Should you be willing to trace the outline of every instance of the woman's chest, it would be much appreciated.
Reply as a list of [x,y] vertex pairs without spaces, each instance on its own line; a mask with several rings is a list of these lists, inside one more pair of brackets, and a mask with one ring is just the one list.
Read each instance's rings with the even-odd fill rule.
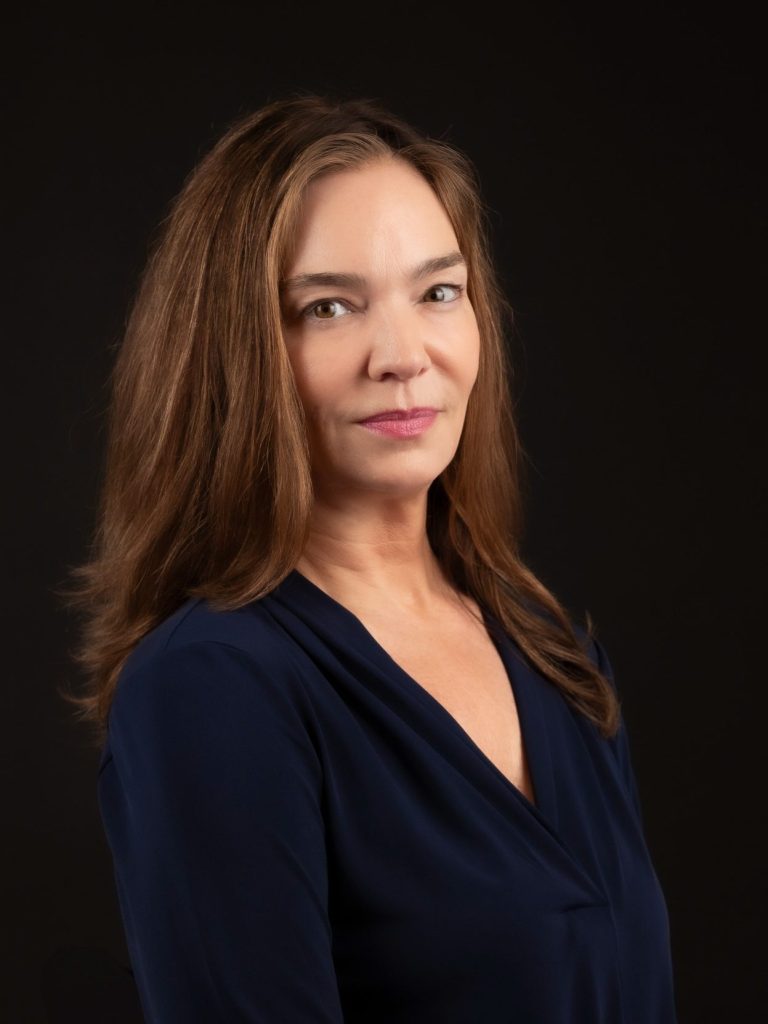
[[457,722],[473,742],[501,773],[533,803],[534,793],[514,693],[505,665],[484,627],[461,618],[444,621],[436,629],[409,628],[404,624],[369,618],[365,626],[389,656]]

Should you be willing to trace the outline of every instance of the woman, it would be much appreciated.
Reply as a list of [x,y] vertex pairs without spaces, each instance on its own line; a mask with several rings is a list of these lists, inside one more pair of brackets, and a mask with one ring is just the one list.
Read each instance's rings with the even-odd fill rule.
[[108,456],[95,557],[79,573],[77,600],[90,612],[78,657],[90,674],[90,692],[77,700],[103,740],[98,792],[134,974],[148,1022],[217,1021],[664,1024],[675,1020],[667,911],[646,845],[627,741],[610,665],[592,629],[578,625],[521,560],[520,446],[514,425],[504,333],[508,308],[490,261],[486,215],[472,164],[451,145],[425,137],[374,103],[298,95],[269,104],[232,126],[189,177],[156,239],[115,367]]

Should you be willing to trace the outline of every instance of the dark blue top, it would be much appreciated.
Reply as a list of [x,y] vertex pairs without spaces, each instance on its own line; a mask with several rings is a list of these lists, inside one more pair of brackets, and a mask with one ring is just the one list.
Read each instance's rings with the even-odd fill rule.
[[[133,971],[148,1024],[215,1022],[367,1024],[673,1024],[676,1020],[667,909],[646,845],[625,728],[608,741],[529,664],[489,610],[482,610],[513,687],[534,789],[535,806],[500,772],[446,709],[388,655],[355,615],[295,569],[270,595],[234,611],[216,612],[204,599],[190,599],[137,645],[120,674],[98,777],[99,807],[114,862],[118,894]],[[595,641],[589,654],[610,674],[606,651]]]

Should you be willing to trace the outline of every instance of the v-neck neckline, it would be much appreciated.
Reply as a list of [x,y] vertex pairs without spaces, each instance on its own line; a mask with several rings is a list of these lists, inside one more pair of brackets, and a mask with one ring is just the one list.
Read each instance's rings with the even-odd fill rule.
[[[394,660],[356,615],[297,569],[293,569],[274,590],[274,596],[288,598],[288,608],[295,602],[294,613],[301,617],[301,610],[325,620],[330,642],[344,635],[344,626],[359,638],[359,655],[365,657],[392,681],[406,701],[417,704],[429,716],[435,735],[431,740],[447,750],[449,736],[471,756],[478,767],[476,772],[467,774],[467,767],[454,760],[453,764],[499,811],[508,817],[510,800],[518,812],[508,819],[513,822],[519,813],[547,837],[551,846],[596,898],[604,899],[604,893],[561,834],[558,807],[558,792],[553,759],[556,730],[553,716],[557,715],[557,694],[546,692],[546,682],[536,673],[498,619],[482,602],[478,601],[490,637],[502,658],[517,705],[522,741],[525,747],[536,803],[532,803],[498,768],[448,710]],[[444,744],[439,737],[441,731],[445,736]]]
[[508,637],[496,616],[482,602],[476,601],[482,613],[487,633],[502,660],[516,705],[521,741],[527,762],[535,800],[531,801],[498,767],[448,709],[425,687],[401,666],[376,638],[357,615],[301,572],[293,568],[280,587],[292,581],[312,597],[346,619],[386,664],[396,674],[412,695],[450,727],[522,804],[552,831],[553,825],[547,820],[545,806],[549,803],[554,810],[550,759],[542,746],[548,742],[544,730],[536,727],[535,712],[528,689],[512,669],[509,659]]

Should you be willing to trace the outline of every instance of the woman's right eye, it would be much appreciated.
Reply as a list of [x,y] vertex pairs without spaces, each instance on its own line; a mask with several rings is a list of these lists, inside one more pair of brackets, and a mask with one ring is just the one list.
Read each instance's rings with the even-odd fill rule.
[[342,300],[329,298],[314,302],[309,305],[302,310],[301,315],[305,319],[318,321],[330,321],[342,318],[338,316],[328,315],[322,315],[316,316],[310,315],[316,310],[322,310],[326,311],[336,305],[346,307],[346,304]]

